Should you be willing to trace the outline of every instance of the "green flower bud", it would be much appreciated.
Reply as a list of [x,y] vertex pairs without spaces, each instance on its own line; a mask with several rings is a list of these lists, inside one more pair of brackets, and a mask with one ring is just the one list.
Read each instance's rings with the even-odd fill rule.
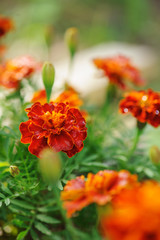
[[16,166],[11,165],[9,169],[10,173],[13,177],[17,177],[15,176],[19,175],[20,171],[18,167]]
[[155,145],[151,147],[149,153],[150,158],[153,163],[155,164],[159,164],[160,162],[160,149]]
[[40,156],[39,165],[40,163],[40,168],[43,178],[48,182],[53,183],[57,181],[60,175],[61,169],[61,162],[58,153],[55,152],[49,148],[45,148],[41,153]]
[[49,103],[52,90],[52,89],[54,83],[55,75],[55,70],[52,64],[48,62],[44,63],[42,71],[42,75],[43,81],[45,88],[47,96],[47,102]]
[[73,58],[77,49],[78,43],[78,32],[77,28],[73,27],[72,28],[68,28],[65,33],[65,39],[67,46],[68,46],[71,57],[72,58]]

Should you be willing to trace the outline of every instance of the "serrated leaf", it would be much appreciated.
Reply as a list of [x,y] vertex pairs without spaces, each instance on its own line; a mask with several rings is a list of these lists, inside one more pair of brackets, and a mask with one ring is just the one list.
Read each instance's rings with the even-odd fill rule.
[[1,193],[0,194],[0,198],[5,198],[5,195]]
[[29,210],[33,210],[34,208],[32,205],[26,202],[21,200],[17,200],[13,199],[14,200],[11,200],[12,205],[13,204],[21,207]]
[[52,206],[48,207],[40,207],[37,209],[38,211],[43,213],[56,211],[58,208],[57,206]]
[[32,229],[31,228],[30,233],[31,235],[33,240],[39,240],[39,238],[36,232]]
[[49,216],[41,214],[38,214],[36,217],[37,219],[43,222],[52,224],[56,224],[60,223],[60,220],[58,220]]
[[26,230],[21,232],[20,232],[17,237],[16,240],[23,240],[26,235],[27,235],[28,231]]
[[44,234],[50,236],[52,233],[46,226],[39,222],[35,222],[35,228]]
[[4,187],[3,183],[1,187],[4,192],[10,195],[12,195],[12,193],[9,188],[5,186]]
[[4,202],[5,202],[5,203],[7,207],[10,203],[10,199],[8,198],[6,198]]

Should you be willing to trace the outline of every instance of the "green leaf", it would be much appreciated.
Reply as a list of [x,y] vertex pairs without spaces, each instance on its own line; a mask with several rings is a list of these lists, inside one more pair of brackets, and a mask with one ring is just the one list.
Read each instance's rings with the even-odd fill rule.
[[35,222],[35,228],[44,234],[50,236],[52,233],[46,226],[39,222]]
[[28,231],[26,230],[21,232],[20,232],[17,237],[16,240],[23,240],[26,235],[27,235]]
[[33,240],[39,240],[39,238],[35,231],[32,229],[31,228],[30,233],[31,235]]
[[2,205],[2,201],[0,201],[0,208]]
[[5,195],[1,193],[0,194],[0,198],[5,198]]
[[26,202],[21,200],[17,200],[13,199],[14,200],[11,200],[12,205],[13,204],[21,207],[29,210],[33,210],[34,208],[32,205]]
[[43,222],[52,224],[56,224],[60,223],[60,220],[58,220],[49,216],[44,215],[42,214],[38,214],[36,217],[37,219]]

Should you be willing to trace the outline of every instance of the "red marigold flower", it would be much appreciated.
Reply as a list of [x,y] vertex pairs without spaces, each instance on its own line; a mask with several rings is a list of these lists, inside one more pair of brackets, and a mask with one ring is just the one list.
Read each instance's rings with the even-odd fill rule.
[[104,74],[108,77],[110,82],[114,84],[119,86],[122,89],[126,89],[126,79],[133,83],[134,84],[139,86],[144,84],[144,80],[141,78],[139,70],[131,64],[130,60],[124,56],[115,56],[117,57],[107,58],[98,58],[93,60],[93,61],[97,68],[103,70]]
[[115,240],[160,240],[160,227],[159,229],[160,223],[160,187],[159,183],[156,183],[151,181],[147,181],[141,185],[130,189],[126,189],[119,193],[115,198],[112,203],[113,207],[112,211],[108,214],[108,213],[104,214],[100,221],[100,227],[102,234],[106,239]]
[[70,108],[68,104],[62,103],[47,103],[43,105],[38,102],[33,104],[31,108],[25,109],[28,113],[29,120],[20,124],[20,130],[22,135],[21,140],[22,143],[29,143],[30,145],[28,149],[30,152],[38,157],[40,156],[40,152],[46,147],[50,147],[57,152],[62,151],[66,153],[70,157],[81,151],[83,147],[83,142],[87,135],[86,123],[79,110],[74,108]]
[[119,172],[108,170],[103,170],[105,171],[100,171],[96,174],[89,173],[87,177],[87,180],[85,180],[84,176],[78,177],[77,178],[67,182],[66,186],[65,186],[63,191],[61,193],[61,198],[64,202],[64,207],[67,211],[68,218],[69,217],[71,217],[73,213],[80,210],[85,207],[92,203],[95,203],[99,205],[104,205],[110,201],[116,194],[124,188],[126,188],[133,185],[133,184],[137,184],[137,176],[135,175],[131,175],[128,171],[124,170],[119,171]]
[[19,86],[20,81],[24,78],[29,78],[36,70],[40,69],[41,65],[37,63],[34,59],[28,56],[21,56],[23,57],[16,58],[12,60],[7,61],[4,65],[1,66],[0,73],[0,85],[1,85],[7,88],[13,88],[17,89]]
[[120,107],[119,105],[120,111],[120,112],[124,114],[129,112],[141,122],[144,123],[148,123],[155,127],[158,127],[160,124],[160,94],[156,92],[154,92],[150,89],[143,91],[133,91],[126,95],[126,97],[122,100],[120,102]]
[[13,29],[13,24],[12,20],[6,17],[0,15],[0,37],[4,36],[6,33]]

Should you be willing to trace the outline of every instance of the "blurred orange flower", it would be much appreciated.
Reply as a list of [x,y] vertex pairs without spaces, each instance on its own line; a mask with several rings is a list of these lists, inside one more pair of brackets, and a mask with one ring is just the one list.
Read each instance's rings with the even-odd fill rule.
[[107,58],[98,58],[93,60],[93,61],[97,68],[103,70],[104,74],[108,77],[110,82],[118,86],[122,89],[126,89],[127,88],[126,83],[126,79],[133,83],[134,84],[140,86],[144,84],[144,80],[141,78],[139,70],[131,64],[130,60],[124,56],[115,56],[117,57]]
[[71,108],[72,107],[76,107],[76,108],[80,107],[83,103],[83,101],[79,98],[78,94],[73,88],[69,87],[68,88],[68,89],[62,92],[55,101],[56,102],[63,102],[67,103],[68,102]]
[[7,88],[12,88],[17,89],[19,86],[20,81],[24,78],[28,78],[37,70],[41,68],[41,64],[37,63],[34,59],[28,56],[21,56],[23,57],[16,58],[8,61],[0,67],[0,85],[1,85]]
[[45,89],[41,90],[39,90],[35,92],[32,99],[31,100],[32,103],[41,102],[39,103],[43,104],[47,102],[46,93]]
[[160,124],[160,94],[157,92],[155,92],[150,89],[143,91],[133,91],[128,94],[126,94],[126,97],[122,100],[120,102],[120,107],[119,105],[120,112],[124,114],[129,112],[141,122],[144,123],[146,122],[150,124],[155,127],[158,127]]
[[61,193],[61,198],[64,203],[63,204],[64,208],[68,211],[67,212],[68,217],[71,217],[73,213],[80,210],[85,207],[92,203],[95,203],[99,205],[104,205],[110,201],[112,200],[112,198],[124,188],[126,188],[132,186],[133,184],[137,184],[137,176],[135,175],[131,175],[128,171],[124,170],[119,171],[119,172],[108,170],[103,170],[105,171],[100,171],[96,174],[89,173],[86,180],[84,176],[76,177],[78,178],[68,181],[64,189]]
[[11,19],[3,16],[1,14],[0,17],[0,39],[2,37],[8,32],[13,29],[14,25],[13,27],[13,23]]
[[0,58],[3,57],[4,54],[6,50],[6,46],[4,45],[0,45]]
[[113,208],[111,212],[103,215],[100,221],[100,227],[102,234],[106,239],[115,240],[160,240],[160,184],[150,181],[148,181],[143,183],[143,184],[132,189],[126,189],[122,191],[117,195],[113,201]]
[[30,145],[28,149],[30,152],[38,157],[40,156],[40,152],[46,147],[50,147],[52,149],[57,152],[63,151],[70,157],[81,151],[83,147],[83,142],[87,136],[87,132],[86,123],[79,110],[74,108],[70,108],[68,104],[62,103],[47,103],[43,105],[38,102],[31,106],[31,108],[27,108],[26,110],[28,113],[29,120],[20,124],[20,131],[22,135],[21,142],[26,144],[29,143]]
[[[56,99],[52,99],[51,101],[53,102],[57,102],[58,104],[58,102],[69,103],[70,107],[79,108],[83,103],[83,101],[79,98],[78,94],[73,88],[69,87],[69,88],[61,93]],[[45,90],[40,90],[36,92],[35,92],[31,101],[31,102],[35,103],[36,102],[40,102],[42,104],[46,102],[46,94]]]

